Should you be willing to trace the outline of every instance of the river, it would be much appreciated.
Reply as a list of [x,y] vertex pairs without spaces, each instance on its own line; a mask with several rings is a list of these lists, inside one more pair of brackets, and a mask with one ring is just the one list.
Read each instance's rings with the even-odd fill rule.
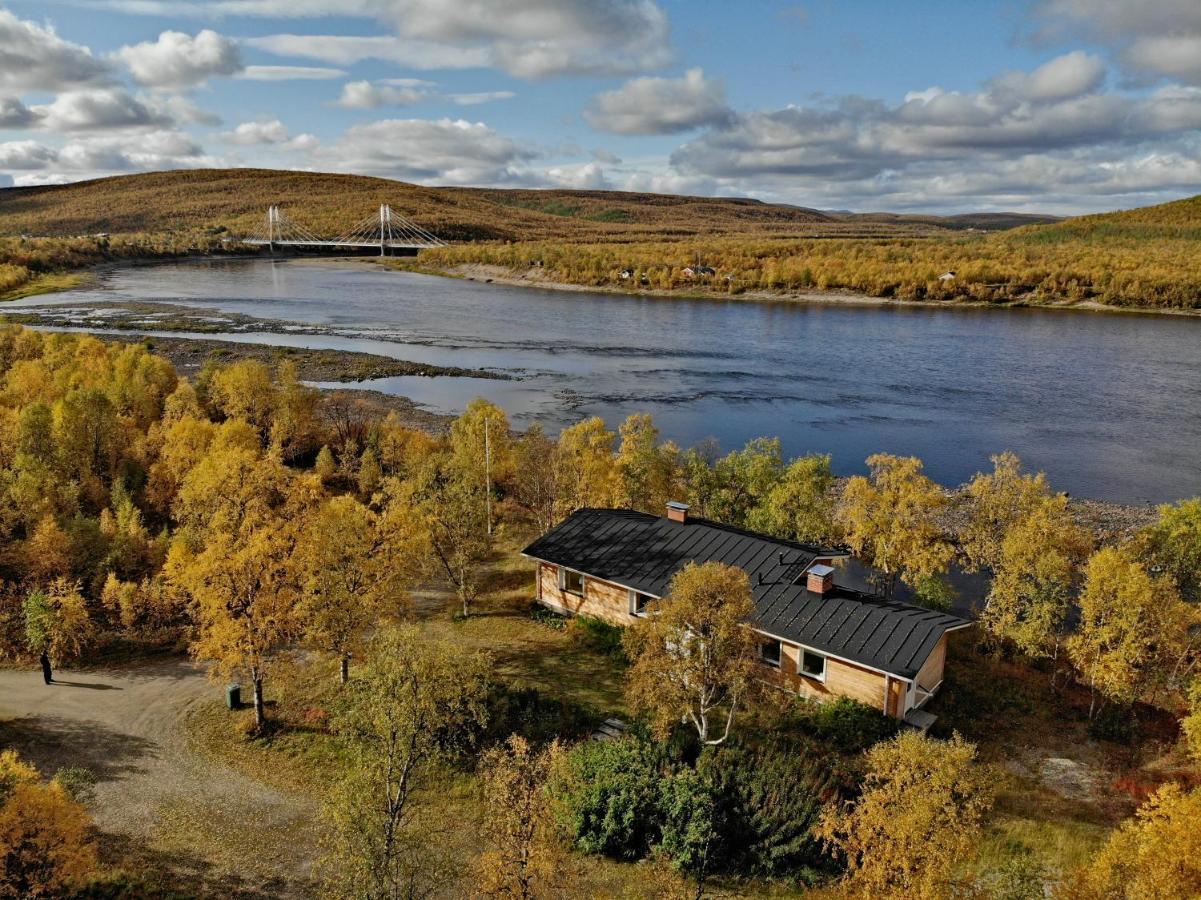
[[[396,377],[355,385],[408,396],[437,411],[454,412],[476,395],[502,404],[518,428],[539,420],[551,431],[595,413],[615,425],[630,412],[651,412],[665,437],[687,446],[712,436],[727,450],[759,435],[780,436],[787,454],[832,452],[838,473],[862,472],[864,457],[880,450],[920,456],[934,479],[953,485],[988,467],[989,454],[1012,448],[1032,468],[1045,471],[1055,487],[1075,494],[1126,503],[1164,502],[1201,494],[1201,318],[1028,309],[940,308],[681,299],[538,290],[388,271],[367,265],[258,260],[178,263],[109,271],[97,287],[6,303],[6,309],[134,301],[214,310],[211,320],[220,325],[223,313],[272,321],[271,329],[241,323],[212,338],[365,351],[413,361],[496,370],[515,379]],[[145,332],[154,333],[154,315],[146,317]]]

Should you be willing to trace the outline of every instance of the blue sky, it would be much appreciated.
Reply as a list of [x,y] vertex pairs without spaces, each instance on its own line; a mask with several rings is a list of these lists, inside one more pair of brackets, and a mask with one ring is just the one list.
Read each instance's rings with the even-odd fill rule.
[[0,6],[0,182],[25,185],[167,168],[245,165],[358,172],[430,184],[600,188],[747,196],[822,208],[947,212],[1003,209],[1073,213],[1142,205],[1201,192],[1201,4],[1195,0],[1019,0],[958,2],[622,0],[16,0]]

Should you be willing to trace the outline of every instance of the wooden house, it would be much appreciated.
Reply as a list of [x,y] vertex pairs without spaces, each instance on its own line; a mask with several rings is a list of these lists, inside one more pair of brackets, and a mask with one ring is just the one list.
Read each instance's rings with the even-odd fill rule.
[[970,626],[968,620],[840,586],[833,562],[847,555],[844,551],[783,540],[689,515],[687,505],[672,503],[664,517],[620,509],[581,509],[522,551],[537,564],[536,601],[565,615],[584,614],[618,625],[628,625],[653,612],[654,604],[666,594],[673,575],[689,562],[719,561],[746,570],[757,609],[749,626],[759,633],[764,678],[785,690],[819,700],[840,696],[851,697],[899,719],[930,720],[929,714],[915,713],[936,693],[943,680],[948,633]]

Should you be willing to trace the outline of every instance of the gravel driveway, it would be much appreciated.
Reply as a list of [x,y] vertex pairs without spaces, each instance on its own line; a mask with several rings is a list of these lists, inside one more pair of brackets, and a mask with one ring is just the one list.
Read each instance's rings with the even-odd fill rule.
[[202,668],[184,659],[166,659],[115,669],[55,673],[61,680],[47,687],[39,670],[0,670],[0,747],[13,747],[48,776],[67,765],[88,767],[99,779],[92,809],[109,861],[129,860],[163,873],[155,885],[199,896],[286,897],[311,895],[309,866],[316,853],[313,826],[316,811],[311,801],[258,782],[190,749],[183,721],[192,708],[219,695],[219,688],[208,680]]

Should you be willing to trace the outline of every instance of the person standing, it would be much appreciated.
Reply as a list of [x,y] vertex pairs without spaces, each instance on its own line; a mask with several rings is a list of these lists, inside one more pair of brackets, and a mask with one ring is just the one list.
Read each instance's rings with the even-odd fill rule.
[[43,651],[40,657],[40,661],[45,684],[49,685],[53,682],[51,663],[47,653]]

